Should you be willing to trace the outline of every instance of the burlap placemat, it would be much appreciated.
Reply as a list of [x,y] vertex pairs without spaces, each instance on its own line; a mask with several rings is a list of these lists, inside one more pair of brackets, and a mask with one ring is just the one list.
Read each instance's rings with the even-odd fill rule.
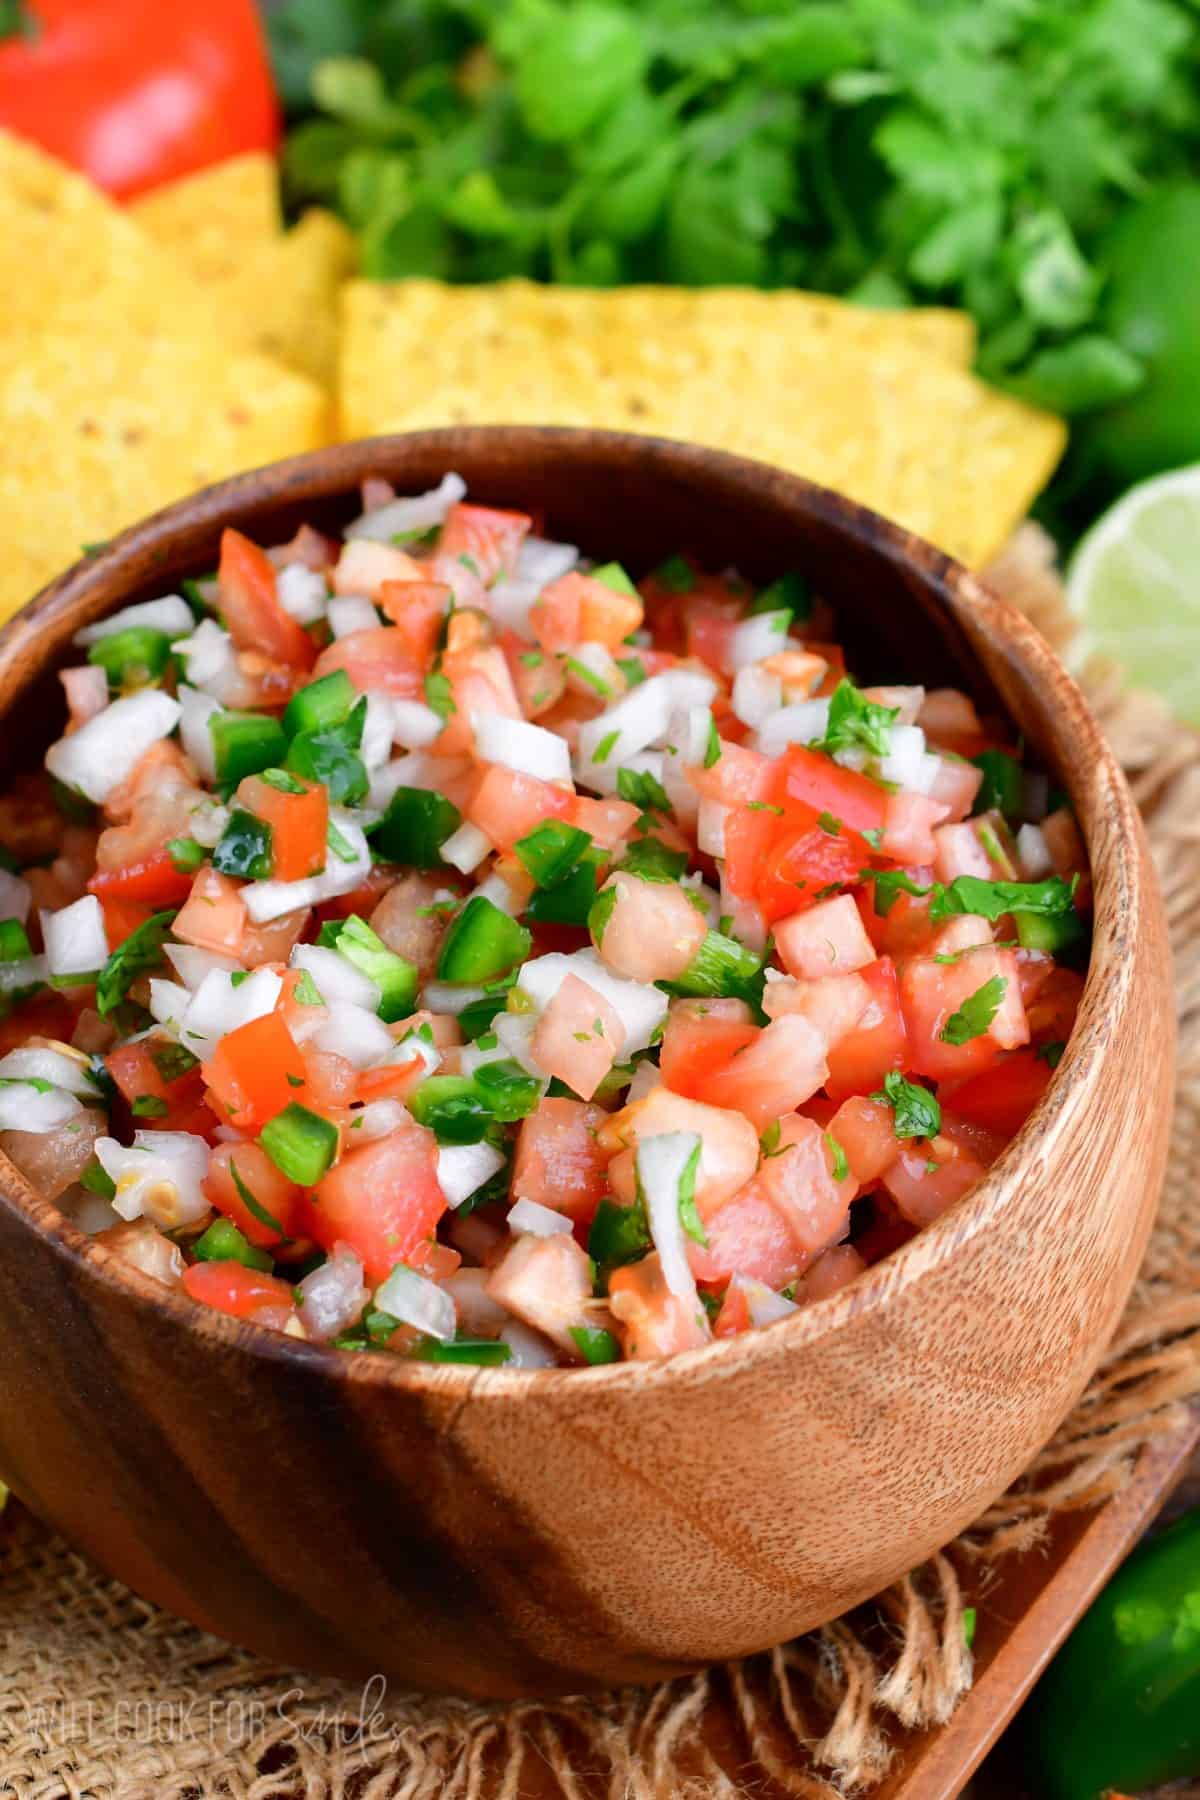
[[[617,1800],[730,1800],[751,1790],[719,1766],[698,1730],[716,1683],[740,1720],[746,1755],[797,1796],[826,1800],[879,1779],[889,1760],[889,1729],[944,1722],[972,1683],[962,1626],[963,1595],[999,1557],[1029,1551],[1052,1512],[1093,1505],[1125,1483],[1140,1446],[1180,1425],[1184,1399],[1200,1392],[1200,760],[1200,739],[1176,725],[1159,701],[1123,691],[1112,672],[1092,667],[1085,683],[1147,818],[1170,919],[1180,1028],[1180,1088],[1162,1213],[1122,1329],[1085,1397],[1026,1477],[953,1546],[853,1615],[767,1655],[656,1689],[593,1700],[488,1707],[471,1702],[388,1695],[265,1665],[147,1605],[16,1508],[0,1532],[0,1794],[31,1800],[458,1800],[514,1800],[527,1775],[569,1800],[600,1791]],[[1054,641],[1068,632],[1048,541],[1026,526],[990,574]]]

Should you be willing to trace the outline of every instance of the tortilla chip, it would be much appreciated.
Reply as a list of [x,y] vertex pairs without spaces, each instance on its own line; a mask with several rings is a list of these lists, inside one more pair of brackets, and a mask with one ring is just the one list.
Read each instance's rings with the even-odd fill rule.
[[0,344],[0,510],[7,556],[0,565],[0,617],[10,612],[50,577],[76,560],[83,543],[101,540],[178,497],[231,473],[327,442],[327,396],[309,380],[252,354],[232,355],[201,291],[126,215],[82,179],[26,144],[0,133],[0,234],[23,275],[10,286]]
[[692,294],[638,290],[593,294],[514,283],[491,289],[450,289],[422,281],[385,286],[357,281],[344,292],[341,396],[344,436],[462,423],[510,422],[597,426],[677,437],[772,462],[846,493],[977,565],[1009,536],[1052,470],[1066,441],[1061,422],[996,393],[945,358],[916,345],[901,315],[868,313],[800,295]]
[[278,170],[275,158],[264,152],[249,152],[159,188],[129,205],[130,216],[192,276],[201,283],[224,280],[237,274],[247,256],[278,239],[282,231]]

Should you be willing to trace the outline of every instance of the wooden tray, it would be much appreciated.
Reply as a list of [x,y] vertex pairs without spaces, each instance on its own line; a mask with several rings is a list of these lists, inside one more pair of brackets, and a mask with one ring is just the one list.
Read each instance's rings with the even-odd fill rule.
[[[1093,1511],[1062,1515],[1052,1522],[1042,1549],[1002,1563],[999,1578],[977,1605],[975,1686],[946,1727],[903,1737],[889,1778],[871,1792],[869,1800],[955,1800],[1016,1713],[1053,1654],[1099,1590],[1157,1515],[1200,1447],[1200,1415],[1194,1415],[1190,1428],[1160,1439],[1141,1454],[1132,1480],[1118,1496]],[[705,1714],[702,1736],[732,1780],[753,1800],[783,1800],[786,1792],[756,1764],[749,1763],[735,1717],[724,1703],[713,1703]],[[529,1764],[518,1800],[560,1800],[558,1788]],[[993,1791],[1007,1800],[1018,1800],[1008,1779]],[[781,1738],[779,1755],[789,1753]],[[584,1779],[581,1791],[593,1792]]]

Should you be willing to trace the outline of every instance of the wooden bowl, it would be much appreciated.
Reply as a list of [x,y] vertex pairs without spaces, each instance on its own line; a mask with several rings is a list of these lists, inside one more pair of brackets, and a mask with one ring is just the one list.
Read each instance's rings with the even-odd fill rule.
[[1071,792],[1094,868],[1097,929],[1077,1028],[1046,1098],[976,1191],[847,1289],[770,1328],[657,1363],[529,1373],[404,1364],[383,1353],[340,1355],[207,1311],[145,1278],[78,1233],[5,1162],[0,1170],[0,1470],[25,1502],[139,1593],[272,1659],[357,1676],[380,1671],[407,1686],[505,1697],[646,1681],[773,1644],[844,1612],[950,1540],[1013,1481],[1079,1396],[1120,1315],[1148,1234],[1164,1165],[1172,1087],[1172,1014],[1164,917],[1132,796],[1078,690],[1031,627],[944,555],[836,495],[752,462],[662,441],[597,432],[481,427],[346,444],[232,480],[163,512],[62,577],[0,633],[0,718],[10,768],[29,766],[62,724],[53,671],[78,626],[212,563],[223,525],[278,541],[305,519],[336,526],[357,511],[356,484],[374,471],[415,492],[457,468],[475,498],[543,513],[549,531],[640,572],[677,547],[763,580],[800,565],[834,603],[857,669],[870,678],[957,682],[1007,713]]

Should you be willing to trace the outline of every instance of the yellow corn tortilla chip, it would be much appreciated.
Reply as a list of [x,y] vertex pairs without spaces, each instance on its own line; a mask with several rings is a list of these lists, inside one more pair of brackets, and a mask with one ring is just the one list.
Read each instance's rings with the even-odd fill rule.
[[193,277],[203,283],[227,278],[237,274],[246,256],[278,239],[282,231],[278,169],[275,159],[265,152],[249,152],[157,189],[132,203],[129,210],[134,220]]
[[83,544],[105,538],[168,502],[221,477],[322,443],[328,439],[328,399],[316,384],[258,355],[232,354],[199,288],[119,209],[77,176],[22,142],[0,132],[0,233],[23,277],[11,285],[0,340],[0,511],[6,556],[0,562],[0,617],[9,613],[50,577],[75,561]]
[[355,281],[343,291],[342,434],[352,436],[457,423],[511,422],[601,426],[678,437],[776,463],[850,495],[977,565],[1005,541],[1051,472],[1066,441],[1062,422],[1000,395],[900,331],[859,333],[859,316],[877,322],[890,316],[839,308],[814,327],[811,308],[790,309],[805,325],[767,327],[766,318],[786,315],[773,302],[807,296],[717,294],[701,324],[676,293],[588,294],[511,284],[491,290],[441,288],[437,283],[378,284]]

